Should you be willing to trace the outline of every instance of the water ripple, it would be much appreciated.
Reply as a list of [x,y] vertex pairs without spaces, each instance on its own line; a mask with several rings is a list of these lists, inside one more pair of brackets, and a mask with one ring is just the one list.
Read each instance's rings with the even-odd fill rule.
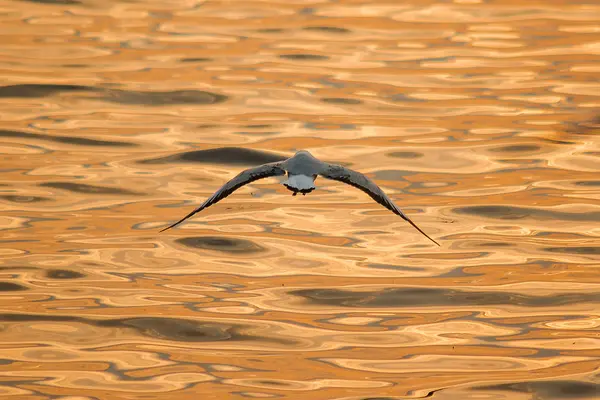
[[[423,398],[554,398],[593,399],[598,391],[598,252],[600,127],[598,71],[600,7],[592,2],[396,2],[387,0],[216,2],[94,2],[75,0],[33,0],[3,2],[0,103],[2,107],[0,213],[0,393],[20,398],[312,398],[357,400]],[[381,186],[409,217],[427,232],[444,239],[442,247],[432,250],[410,226],[353,188],[318,177],[314,193],[294,197],[272,178],[255,182],[175,230],[159,233],[165,222],[190,211],[241,169],[285,159],[299,149],[307,149],[320,158],[361,171]]]

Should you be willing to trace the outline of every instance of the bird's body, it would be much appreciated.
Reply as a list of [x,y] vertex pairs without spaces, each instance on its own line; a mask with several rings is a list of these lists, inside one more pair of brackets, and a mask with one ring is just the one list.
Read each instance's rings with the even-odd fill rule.
[[228,196],[240,187],[256,180],[272,176],[281,176],[287,174],[288,179],[281,183],[295,195],[299,193],[306,194],[312,192],[315,188],[314,181],[319,176],[329,179],[340,181],[355,187],[366,193],[374,200],[405,220],[430,240],[439,246],[437,242],[424,233],[419,227],[410,220],[376,184],[363,174],[346,168],[342,166],[323,162],[313,156],[307,151],[303,150],[297,152],[294,156],[284,161],[266,164],[243,171],[224,185],[199,207],[177,222],[165,228],[161,232],[171,228],[177,225],[197,213]]
[[318,175],[321,174],[326,166],[326,164],[317,159],[307,151],[299,151],[292,157],[286,160],[281,163],[281,167],[288,172],[288,179],[283,182],[284,186],[293,192],[293,196],[299,192],[304,195],[311,192],[315,189],[314,182]]

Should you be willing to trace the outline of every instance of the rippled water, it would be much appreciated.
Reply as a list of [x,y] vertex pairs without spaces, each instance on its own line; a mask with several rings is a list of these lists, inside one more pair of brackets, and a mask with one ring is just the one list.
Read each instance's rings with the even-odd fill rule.
[[[0,394],[17,399],[69,398],[188,399],[271,398],[360,400],[432,397],[438,399],[593,399],[600,394],[600,273],[600,116],[600,6],[594,1],[499,1],[459,0],[452,2],[377,0],[119,1],[71,0],[5,1],[0,2],[0,88],[2,175],[0,183],[0,292]],[[319,178],[314,193],[294,197],[275,179],[254,182],[175,229],[159,234],[160,229],[185,215],[234,175],[246,167],[287,157],[299,149],[308,149],[319,158],[363,171],[380,184],[420,227],[443,245],[439,249],[404,222],[352,187]]]

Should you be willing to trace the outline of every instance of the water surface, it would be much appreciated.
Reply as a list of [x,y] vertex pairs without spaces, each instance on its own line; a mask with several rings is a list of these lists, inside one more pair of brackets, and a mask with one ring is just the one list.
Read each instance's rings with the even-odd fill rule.
[[[363,0],[100,2],[92,0],[12,1],[1,1],[0,87],[2,175],[0,183],[0,394],[16,399],[216,399],[267,398],[360,400],[413,398],[460,399],[594,399],[600,391],[599,239],[600,231],[600,84],[600,6],[591,1],[427,1]],[[304,148],[319,158],[365,172],[381,186],[422,229],[442,244],[437,248],[413,228],[352,187],[319,178],[313,194],[293,197],[275,178],[252,183],[178,227],[161,234],[157,231],[184,216],[243,168],[284,158]]]

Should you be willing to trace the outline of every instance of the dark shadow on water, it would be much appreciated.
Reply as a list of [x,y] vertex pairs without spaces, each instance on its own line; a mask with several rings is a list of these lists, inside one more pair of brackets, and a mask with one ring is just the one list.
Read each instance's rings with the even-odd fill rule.
[[185,246],[193,248],[239,254],[240,253],[255,253],[265,251],[265,248],[249,240],[223,237],[212,237],[207,236],[203,237],[190,237],[177,239],[176,242]]
[[536,145],[529,145],[524,144],[520,145],[512,145],[494,148],[490,148],[489,151],[491,152],[504,153],[527,152],[532,152],[537,151],[541,149],[541,147]]
[[34,98],[50,96],[62,92],[94,92],[101,96],[93,98],[115,103],[129,105],[159,106],[189,104],[212,104],[221,103],[228,100],[228,96],[205,91],[191,90],[182,90],[159,92],[147,91],[139,91],[104,88],[98,88],[90,86],[78,85],[27,84],[0,86],[0,98]]
[[41,84],[19,84],[0,87],[0,98],[36,98],[49,96],[58,93],[63,92],[86,91],[94,90],[92,87],[80,85],[63,85]]
[[476,292],[451,289],[407,287],[409,288],[391,288],[374,291],[351,291],[340,289],[305,289],[292,291],[288,294],[305,298],[311,303],[320,305],[354,307],[413,307],[436,306],[475,306],[498,305],[512,305],[530,307],[544,307],[600,301],[600,293],[591,294],[585,293],[572,293],[547,296],[531,296],[514,293],[483,291]]
[[78,193],[87,194],[110,195],[142,195],[139,193],[135,192],[124,189],[118,188],[106,187],[84,184],[69,182],[45,182],[38,185],[41,187],[45,187],[58,189],[65,190]]
[[574,183],[578,186],[591,187],[600,187],[600,181],[578,181]]
[[401,152],[393,152],[388,154],[388,156],[396,158],[407,159],[415,159],[423,157],[424,155],[423,153],[407,151],[403,151]]
[[311,122],[309,121],[304,123],[304,128],[311,130],[320,131],[353,131],[357,129],[357,125],[346,123],[339,124],[339,123],[328,124],[319,122]]
[[460,215],[472,215],[504,220],[515,220],[527,218],[532,218],[540,220],[550,220],[585,221],[585,222],[594,221],[600,221],[600,212],[572,213],[548,210],[512,206],[490,205],[483,205],[481,206],[471,206],[454,208],[453,212]]
[[29,289],[25,286],[20,285],[12,282],[0,282],[0,292],[19,291],[27,290]]
[[355,105],[362,104],[362,101],[358,99],[344,98],[322,98],[321,101],[325,103],[331,104],[346,105]]
[[600,255],[600,247],[584,246],[579,247],[558,247],[544,248],[543,250],[548,252],[555,253],[571,254],[592,255]]
[[396,265],[389,264],[367,263],[361,264],[360,262],[358,265],[362,267],[377,269],[389,270],[400,271],[415,272],[419,272],[426,271],[426,268],[416,267],[412,267]]
[[280,33],[285,32],[285,30],[277,28],[265,28],[261,29],[257,29],[256,32],[263,33]]
[[268,124],[249,124],[243,126],[244,128],[257,129],[269,129],[274,127],[276,125]]
[[517,245],[513,243],[501,242],[480,242],[482,243],[477,243],[472,245],[472,247],[489,247],[498,248],[513,247]]
[[183,90],[163,92],[150,92],[132,91],[111,89],[105,90],[105,94],[104,100],[121,104],[130,105],[159,106],[189,104],[215,104],[225,102],[229,98],[226,96],[205,91],[191,90]]
[[441,274],[436,277],[439,278],[457,278],[472,277],[485,275],[482,273],[473,273],[469,272],[470,267],[458,267],[446,272]]
[[245,166],[258,165],[273,162],[278,162],[289,158],[275,153],[258,150],[234,147],[223,147],[204,150],[199,150],[176,154],[165,157],[139,161],[139,163],[145,164],[182,163],[214,163],[228,165]]
[[307,31],[311,31],[322,32],[340,34],[350,33],[351,31],[348,29],[339,27],[327,26],[312,26],[308,27],[304,27],[303,29]]
[[82,317],[65,315],[19,314],[0,314],[0,322],[10,323],[27,322],[65,322],[80,323],[103,328],[127,328],[135,330],[142,335],[156,339],[183,342],[206,342],[229,341],[265,341],[288,345],[296,344],[292,339],[267,337],[248,334],[243,332],[254,327],[249,324],[240,324],[206,320],[208,321],[175,318],[151,317],[142,317],[100,320]]
[[292,60],[313,61],[329,60],[329,56],[310,54],[282,54],[284,55],[279,55],[280,58]]
[[405,181],[404,177],[407,176],[414,175],[415,173],[410,171],[400,170],[379,170],[374,173],[374,180],[391,181]]
[[210,58],[204,58],[198,57],[196,58],[184,58],[179,61],[182,62],[187,63],[200,62],[209,62],[214,60]]
[[595,115],[586,120],[580,121],[573,121],[568,124],[567,132],[571,134],[582,135],[590,135],[597,136],[600,131],[600,115]]
[[58,143],[87,146],[119,147],[133,147],[138,146],[133,143],[113,141],[107,141],[77,137],[63,136],[54,136],[46,134],[39,134],[27,132],[7,130],[0,130],[0,137],[29,139],[33,139],[53,142]]
[[235,340],[243,339],[243,335],[236,333],[243,325],[216,323],[199,323],[195,321],[173,318],[140,317],[120,320],[113,320],[103,321],[98,325],[112,327],[127,326],[135,329],[144,335],[160,339],[188,342],[203,342],[210,341]]
[[52,269],[54,270],[49,270],[46,272],[46,276],[51,279],[78,279],[87,276],[83,274],[75,271],[58,269]]
[[556,380],[552,381],[541,381],[521,382],[477,387],[473,390],[506,391],[533,394],[535,399],[564,399],[593,398],[599,396],[600,392],[600,384],[585,382],[565,380]]

